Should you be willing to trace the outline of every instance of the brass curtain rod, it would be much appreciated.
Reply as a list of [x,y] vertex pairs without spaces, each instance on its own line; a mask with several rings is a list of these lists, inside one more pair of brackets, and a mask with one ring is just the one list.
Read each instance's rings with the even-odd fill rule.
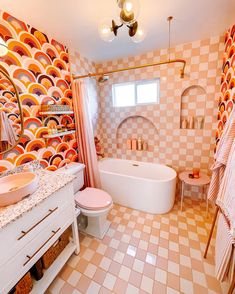
[[184,59],[174,59],[170,60],[156,63],[147,64],[136,66],[126,68],[118,69],[115,70],[98,73],[89,73],[85,75],[73,75],[73,79],[80,79],[90,77],[102,76],[114,73],[126,71],[138,69],[155,66],[166,64],[177,63],[182,63],[182,69],[180,69],[180,77],[183,78],[185,70],[186,62]]

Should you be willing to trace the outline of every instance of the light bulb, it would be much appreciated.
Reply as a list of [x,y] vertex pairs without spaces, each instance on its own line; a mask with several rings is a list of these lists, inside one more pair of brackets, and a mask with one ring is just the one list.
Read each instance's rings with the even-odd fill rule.
[[143,41],[146,36],[145,30],[143,28],[139,27],[137,30],[136,34],[132,37],[131,38],[133,42],[138,43],[142,41]]
[[139,14],[139,0],[120,0],[118,3],[119,8],[121,8],[120,17],[121,21],[126,24],[130,24],[136,21],[137,18]]
[[117,3],[119,8],[122,9],[126,10],[126,12],[131,12],[138,13],[139,9],[139,0],[118,0]]
[[4,56],[8,53],[8,49],[7,45],[4,40],[0,37],[0,56]]
[[106,41],[107,42],[111,42],[115,37],[115,36],[112,30],[111,26],[112,25],[107,22],[109,21],[103,21],[99,26],[99,34],[102,40]]
[[124,6],[123,4],[123,9],[127,11],[129,13],[133,11],[133,3],[130,1],[125,1]]

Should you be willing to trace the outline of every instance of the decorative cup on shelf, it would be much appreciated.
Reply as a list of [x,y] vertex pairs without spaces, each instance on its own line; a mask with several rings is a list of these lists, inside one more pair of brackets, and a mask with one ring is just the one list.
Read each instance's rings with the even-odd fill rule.
[[137,143],[137,150],[141,151],[142,149],[142,139],[140,138],[138,138]]
[[193,176],[196,180],[197,179],[200,177],[200,169],[198,168],[193,168]]
[[187,127],[187,123],[188,125],[187,120],[188,119],[182,119],[181,126],[182,129],[186,129]]
[[189,129],[193,129],[194,127],[194,117],[193,116],[189,116],[188,119],[188,127]]
[[136,151],[137,149],[137,139],[133,139],[131,140],[132,150]]
[[202,129],[203,128],[203,124],[204,118],[203,116],[197,116],[196,119],[196,128],[198,129]]

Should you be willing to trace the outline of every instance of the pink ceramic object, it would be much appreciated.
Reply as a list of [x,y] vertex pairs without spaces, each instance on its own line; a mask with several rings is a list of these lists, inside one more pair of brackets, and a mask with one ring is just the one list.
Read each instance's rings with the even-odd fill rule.
[[36,191],[38,184],[38,179],[37,175],[31,172],[25,172],[21,173],[15,174],[0,178],[0,207],[6,206],[17,203],[25,197],[31,194]]

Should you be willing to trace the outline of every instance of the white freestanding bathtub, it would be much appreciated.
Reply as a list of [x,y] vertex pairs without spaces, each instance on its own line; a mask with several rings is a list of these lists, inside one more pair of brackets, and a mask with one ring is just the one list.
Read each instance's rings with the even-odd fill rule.
[[164,165],[152,163],[148,163],[128,160],[105,158],[99,162],[99,168],[102,188],[110,194],[114,202],[121,205],[155,214],[161,214],[169,212],[174,205],[176,182],[176,172],[171,168]]

